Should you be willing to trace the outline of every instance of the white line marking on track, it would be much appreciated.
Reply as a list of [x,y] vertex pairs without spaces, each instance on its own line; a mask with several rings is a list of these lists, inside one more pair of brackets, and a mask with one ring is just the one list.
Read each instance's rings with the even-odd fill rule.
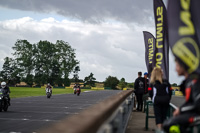
[[23,119],[22,120],[26,121],[30,119],[25,119],[27,118]]
[[91,91],[83,91],[86,92],[93,92]]
[[52,121],[60,121],[58,120],[54,120],[46,119],[40,120],[34,119],[30,120],[32,119],[14,119],[10,118],[12,119],[6,118],[0,118],[0,120],[6,120],[19,121],[25,121],[23,120],[30,121],[43,121],[47,122]]
[[[21,111],[18,113],[35,113],[48,114],[48,113],[55,114],[75,114],[77,113],[71,112],[45,112],[37,111],[39,112],[29,111]],[[81,107],[80,110],[82,109]]]

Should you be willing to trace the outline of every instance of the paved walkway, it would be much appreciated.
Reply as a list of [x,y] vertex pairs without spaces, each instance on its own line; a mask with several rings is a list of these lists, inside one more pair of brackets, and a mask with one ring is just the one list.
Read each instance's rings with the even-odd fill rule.
[[[156,128],[155,122],[155,118],[149,118],[149,129],[147,132],[145,129],[145,123],[146,113],[133,111],[130,118],[127,128],[125,133],[154,133],[154,131]],[[171,103],[172,103],[176,106],[178,107],[183,104],[183,103],[185,100],[183,96],[172,96]],[[153,108],[154,107],[150,106],[150,115],[154,115]],[[134,109],[135,111],[135,108]]]
[[[133,111],[130,117],[130,119],[125,133],[152,133],[156,132],[154,131],[156,127],[155,122],[155,118],[149,118],[149,127],[148,125],[149,129],[147,130],[145,130],[145,123],[146,113]],[[153,114],[153,109],[151,106],[150,110],[150,114],[151,116],[155,114]]]

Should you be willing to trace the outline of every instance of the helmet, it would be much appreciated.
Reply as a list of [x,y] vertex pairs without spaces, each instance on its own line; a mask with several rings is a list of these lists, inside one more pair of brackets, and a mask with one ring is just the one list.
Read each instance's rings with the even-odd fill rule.
[[1,82],[1,87],[4,88],[6,87],[6,82]]
[[169,130],[170,133],[174,132],[175,133],[181,133],[179,125],[172,125]]
[[144,75],[148,75],[147,71],[146,73],[145,71]]

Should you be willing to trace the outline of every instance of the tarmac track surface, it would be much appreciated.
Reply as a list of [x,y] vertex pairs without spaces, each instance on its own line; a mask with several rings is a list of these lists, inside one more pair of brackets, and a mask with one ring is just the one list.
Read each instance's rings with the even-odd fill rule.
[[71,94],[53,95],[50,99],[47,99],[46,96],[19,98],[11,99],[11,105],[8,109],[8,112],[0,112],[0,133],[36,133],[38,129],[42,128],[47,127],[51,124],[52,124],[72,115],[76,115],[77,114],[81,111],[92,105],[93,105],[107,98],[112,95],[116,94],[120,92],[120,91],[115,90],[117,91],[96,91],[84,92],[79,95],[81,96],[77,96],[73,94]]
[[185,100],[184,96],[172,96],[171,103],[175,105],[176,107],[180,107],[185,101]]

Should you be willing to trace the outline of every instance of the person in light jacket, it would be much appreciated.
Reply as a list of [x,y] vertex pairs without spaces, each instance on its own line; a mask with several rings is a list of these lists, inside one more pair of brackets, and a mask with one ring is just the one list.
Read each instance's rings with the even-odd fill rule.
[[152,72],[151,74],[150,83],[150,87],[148,88],[150,97],[151,97],[153,103],[154,109],[155,119],[157,127],[157,130],[160,131],[162,130],[162,125],[165,119],[166,119],[167,113],[169,106],[170,101],[171,99],[172,91],[171,86],[168,81],[163,79],[163,73],[161,68],[155,67]]

